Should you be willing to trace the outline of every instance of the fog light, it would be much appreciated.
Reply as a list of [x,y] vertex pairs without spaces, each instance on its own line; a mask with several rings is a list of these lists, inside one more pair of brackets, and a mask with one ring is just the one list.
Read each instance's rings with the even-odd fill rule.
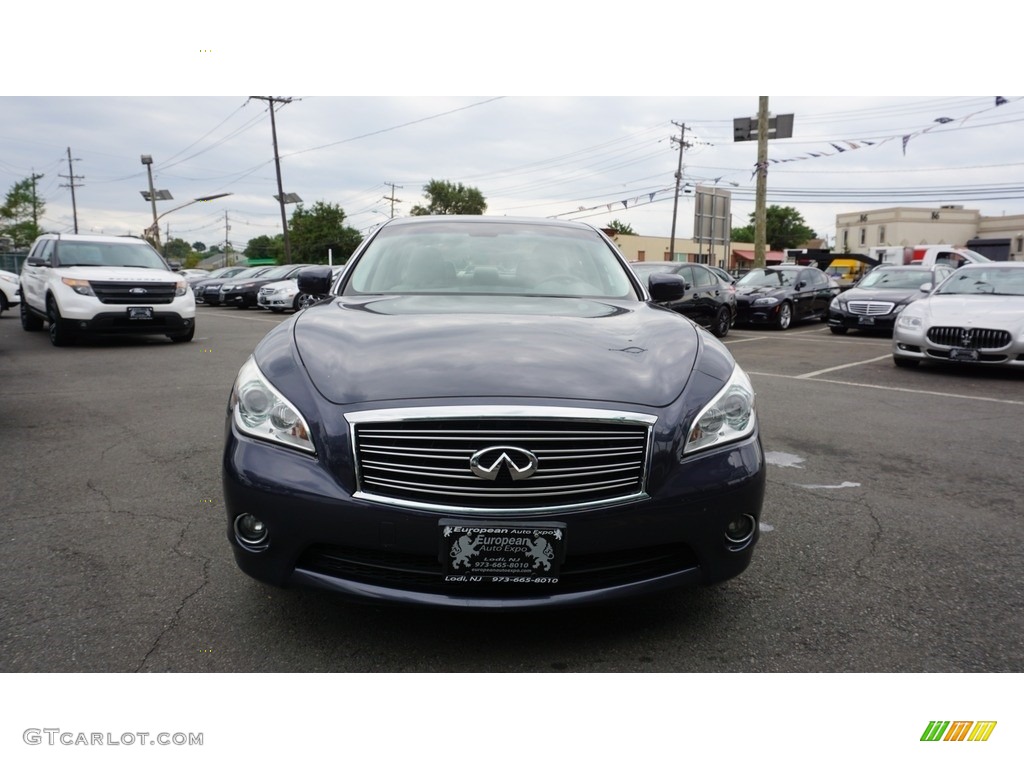
[[242,544],[252,547],[258,546],[264,543],[268,537],[268,530],[265,524],[253,515],[247,513],[237,516],[234,522],[234,529],[237,537]]
[[752,540],[756,530],[757,522],[751,515],[744,514],[730,521],[726,527],[725,535],[727,546],[730,550],[737,551],[748,545]]

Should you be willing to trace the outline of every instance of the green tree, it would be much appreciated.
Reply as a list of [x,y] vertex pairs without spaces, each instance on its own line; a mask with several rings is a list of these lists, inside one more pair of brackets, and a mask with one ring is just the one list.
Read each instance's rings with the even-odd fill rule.
[[35,181],[42,178],[43,174],[36,174],[12,185],[0,210],[0,235],[5,235],[13,240],[16,247],[26,246],[32,243],[43,231],[37,224],[45,209],[45,205],[36,192]]
[[416,205],[409,211],[412,216],[443,214],[448,215],[460,214],[479,215],[483,214],[487,207],[484,196],[478,189],[446,181],[432,180],[422,188],[428,200],[427,206]]
[[192,243],[192,249],[197,252],[201,253],[207,251],[207,246],[203,242],[199,241]]
[[614,219],[606,225],[606,229],[611,229],[617,234],[637,236],[637,234],[629,224],[624,223],[617,219]]
[[273,259],[279,264],[284,262],[284,250],[283,235],[278,234],[272,237],[263,234],[249,240],[242,255],[248,260],[263,259]]
[[[816,237],[815,232],[807,226],[801,214],[795,208],[771,205],[766,208],[765,237],[767,247],[771,250],[781,250],[800,247],[807,241]],[[748,226],[731,229],[731,239],[735,242],[754,242],[756,213],[750,213]]]
[[358,230],[344,224],[345,214],[341,206],[318,201],[309,210],[299,204],[289,220],[289,239],[292,263],[327,263],[329,249],[334,263],[344,263],[363,239]]
[[[198,255],[193,253],[193,250],[187,241],[179,238],[173,238],[163,245],[163,253],[166,260],[177,262],[184,268],[191,268],[194,264],[198,262]],[[192,264],[188,263],[191,257]]]

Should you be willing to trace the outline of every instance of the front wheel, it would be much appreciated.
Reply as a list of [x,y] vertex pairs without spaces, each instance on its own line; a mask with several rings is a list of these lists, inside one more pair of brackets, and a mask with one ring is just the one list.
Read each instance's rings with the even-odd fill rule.
[[779,309],[777,318],[774,326],[779,330],[784,330],[789,328],[792,323],[792,305],[788,302],[783,302]]
[[22,328],[26,331],[37,331],[41,330],[43,323],[42,319],[37,316],[30,311],[26,302],[23,300],[20,305],[20,315]]
[[179,343],[187,343],[193,340],[195,332],[195,325],[193,325],[187,332],[179,334],[169,334],[168,337],[172,342]]
[[916,359],[894,356],[893,358],[894,366],[902,368],[916,368],[920,361]]
[[846,335],[849,329],[845,327],[837,326],[831,326],[830,329],[831,333],[837,335]]
[[52,298],[48,301],[47,310],[50,340],[53,346],[61,347],[70,345],[73,340],[73,336],[66,326],[61,316],[55,301]]
[[723,338],[727,336],[732,323],[732,315],[727,306],[721,306],[718,311],[711,327],[712,334],[718,338]]

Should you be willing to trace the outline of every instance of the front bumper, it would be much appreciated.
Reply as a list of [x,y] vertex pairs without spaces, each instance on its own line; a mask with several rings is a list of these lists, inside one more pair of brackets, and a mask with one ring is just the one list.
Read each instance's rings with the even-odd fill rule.
[[152,319],[140,320],[131,320],[126,310],[118,312],[105,312],[88,319],[78,319],[64,318],[61,322],[64,327],[73,333],[92,334],[133,335],[169,334],[185,332],[192,328],[195,322],[193,317],[185,317],[173,312],[154,311]]
[[897,324],[894,329],[892,351],[893,357],[958,365],[1002,367],[1017,369],[1024,369],[1024,344],[1011,338],[1011,342],[1007,347],[998,349],[976,349],[976,359],[968,359],[975,355],[966,354],[959,348],[932,343],[927,337],[927,329],[917,328],[907,328]]
[[749,304],[738,303],[736,307],[735,323],[738,325],[755,324],[767,324],[776,323],[782,303],[777,304],[768,306],[753,306]]
[[898,312],[885,315],[861,315],[829,309],[827,321],[830,327],[838,327],[852,330],[892,332],[899,314]]
[[[759,436],[684,460],[677,471],[646,500],[558,512],[462,514],[463,520],[500,520],[507,523],[552,520],[566,525],[566,553],[557,584],[468,584],[444,582],[439,548],[439,521],[459,514],[391,505],[353,497],[354,478],[336,478],[318,458],[239,435],[229,420],[222,468],[229,541],[239,567],[251,577],[277,586],[304,585],[328,589],[354,599],[437,606],[503,610],[581,605],[633,597],[686,584],[710,584],[737,576],[749,565],[757,536],[765,484],[765,466]],[[265,523],[269,538],[259,547],[244,546],[235,533],[234,520],[246,512]],[[741,547],[730,547],[724,535],[725,525],[741,514],[753,519],[753,536]]]

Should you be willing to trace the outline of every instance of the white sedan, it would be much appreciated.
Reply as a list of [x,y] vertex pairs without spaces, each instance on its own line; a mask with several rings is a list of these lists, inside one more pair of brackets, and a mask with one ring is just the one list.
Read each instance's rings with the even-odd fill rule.
[[900,314],[895,324],[892,351],[894,364],[900,367],[913,367],[923,360],[950,364],[996,366],[1024,369],[1024,262],[989,262],[962,265],[928,296],[912,303]]
[[21,297],[19,287],[19,278],[17,274],[4,270],[0,270],[0,314],[9,309],[18,305],[21,301]]
[[[291,278],[266,284],[260,288],[257,297],[257,305],[276,313],[280,313],[288,309],[296,311],[305,307],[308,303],[308,297],[298,292],[297,278]],[[332,270],[332,283],[344,268],[341,266],[335,266]]]

